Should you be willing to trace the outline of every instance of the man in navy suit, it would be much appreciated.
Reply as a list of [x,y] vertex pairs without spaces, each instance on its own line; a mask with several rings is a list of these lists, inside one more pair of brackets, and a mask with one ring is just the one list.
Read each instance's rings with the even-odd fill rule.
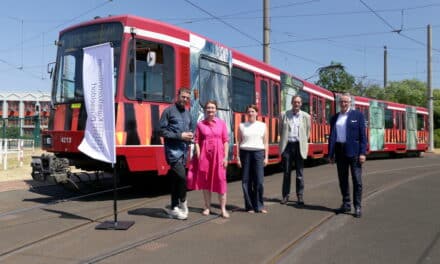
[[365,129],[365,119],[363,114],[359,111],[354,109],[350,109],[351,103],[351,97],[349,93],[345,93],[340,96],[340,112],[334,115],[331,120],[331,124],[328,148],[328,156],[330,164],[336,162],[340,189],[342,196],[342,204],[338,212],[343,213],[350,212],[351,208],[349,182],[348,178],[350,168],[353,184],[353,192],[354,216],[360,218],[362,214],[361,209],[362,187],[362,165],[366,159],[366,145],[367,143]]

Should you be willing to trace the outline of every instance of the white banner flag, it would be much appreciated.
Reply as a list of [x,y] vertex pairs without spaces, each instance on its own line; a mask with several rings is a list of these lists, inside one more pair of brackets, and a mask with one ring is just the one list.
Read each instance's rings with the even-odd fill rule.
[[94,159],[110,163],[116,163],[115,139],[115,122],[114,99],[114,83],[113,72],[114,66],[113,49],[109,43],[84,48],[83,71],[83,79],[84,99],[87,115],[86,127],[84,137],[78,148],[80,151]]

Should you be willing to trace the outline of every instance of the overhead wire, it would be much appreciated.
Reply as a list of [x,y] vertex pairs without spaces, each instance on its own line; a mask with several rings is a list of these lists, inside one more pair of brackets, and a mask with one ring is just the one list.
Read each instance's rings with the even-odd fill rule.
[[239,29],[233,25],[227,22],[223,19],[215,15],[199,6],[188,0],[184,0],[184,1],[203,12],[207,14],[224,24],[250,39],[251,39],[257,42],[258,43],[263,44],[260,40]]
[[[395,28],[387,21],[381,16],[372,8],[368,5],[362,0],[358,0],[368,9],[377,17],[386,25],[391,29],[391,32],[396,33],[401,36],[413,42],[426,47],[426,43],[420,41],[401,33],[401,32],[403,29],[403,24],[400,29],[397,29]],[[440,52],[440,50],[433,48],[431,49],[438,52]]]
[[[260,12],[260,13],[264,10],[262,9],[253,9],[255,10],[242,11],[235,13],[219,16],[217,17],[224,19],[250,19],[263,18],[260,16],[256,17],[254,16],[246,18],[238,18],[235,16]],[[321,0],[308,0],[310,1],[297,2],[281,5],[276,6],[272,6],[270,9],[271,11],[292,6],[296,6],[300,5],[309,4],[314,2],[318,2]],[[199,22],[203,22],[216,19],[217,18],[209,17],[205,17],[203,18],[192,18],[188,21],[187,17],[186,19],[185,17],[186,22],[182,22],[182,24],[195,23]],[[167,19],[170,20],[181,20],[181,18],[170,18],[172,19]]]
[[386,25],[393,31],[398,31],[389,23],[381,16],[374,10],[369,6],[362,0],[358,0],[366,7],[376,16]]
[[[9,49],[14,49],[18,46],[16,45],[21,45],[26,42],[33,40],[36,38],[40,37],[41,34],[44,34],[52,31],[53,30],[57,29],[87,14],[98,9],[107,4],[113,1],[114,0],[105,0],[105,2],[97,5],[90,9],[89,9],[82,13],[72,18],[45,31],[39,33],[33,36],[26,39],[22,39],[20,43],[10,47],[10,48],[3,50],[4,51],[11,50]],[[22,62],[22,65],[17,67],[17,66],[12,63],[0,58],[0,62],[9,66],[15,69],[25,73],[35,78],[40,79],[45,79],[25,70],[25,68]],[[10,18],[17,19],[17,18],[10,17]]]
[[[273,51],[279,52],[284,55],[288,55],[314,64],[320,66],[324,65],[324,64],[315,60],[291,53],[282,49],[273,47],[273,45],[279,45],[289,43],[324,40],[329,41],[335,41],[331,38],[337,38],[339,39],[365,36],[389,34],[389,30],[384,32],[379,32],[361,33],[349,34],[334,36],[321,37],[282,41],[271,42]],[[217,16],[188,0],[184,0],[188,3],[210,16],[210,18],[203,18],[192,21],[193,22],[205,21],[214,19],[219,21],[238,32],[246,36],[257,43],[257,44],[235,46],[234,48],[238,48],[258,46],[262,45],[261,41],[249,35],[236,27],[225,21],[225,19],[230,19],[237,15],[248,14],[257,11],[257,10],[244,11],[222,16]],[[361,0],[360,1],[369,9],[368,13],[373,12],[378,17],[390,28],[393,33],[397,32],[401,35],[417,43],[417,40],[413,39],[406,35],[401,33],[403,26],[403,19],[402,22],[401,30],[397,30],[374,10],[367,5]],[[360,13],[367,13],[364,11],[351,11],[349,12],[338,12],[314,14],[306,14],[294,15],[297,16],[308,16],[339,15],[343,14],[350,15]],[[440,4],[431,4],[429,5],[422,5],[401,9],[389,9],[381,10],[382,12],[389,11],[398,11],[420,9],[440,5]],[[421,28],[414,28],[412,29],[405,29],[407,31]],[[276,16],[277,19],[283,16]],[[287,6],[285,4],[279,7]],[[284,16],[287,17],[295,17],[293,16]],[[309,1],[303,3],[310,3]]]
[[282,54],[286,54],[293,57],[298,58],[305,61],[309,62],[316,65],[317,66],[324,66],[326,65],[322,63],[315,60],[298,55],[292,53],[288,51],[282,49],[271,47],[271,49],[278,52]]
[[[322,13],[307,13],[288,15],[272,15],[271,20],[286,18],[314,17],[333,16],[350,15],[354,15],[371,13],[371,11],[360,10],[356,11],[342,11]],[[262,16],[235,17],[245,14],[248,14],[262,11],[262,9],[258,9],[260,10],[243,11],[226,15],[218,16],[220,18],[229,20],[236,19],[255,19],[262,18]],[[407,10],[413,10],[426,8],[431,7],[440,7],[440,3],[438,4],[431,4],[422,6],[418,6],[405,8],[393,8],[376,10],[376,12],[382,12],[380,13],[389,12],[399,12]],[[174,18],[163,18],[168,21],[177,20],[186,20],[182,24],[202,22],[215,19],[211,17],[195,18]],[[271,7],[271,11],[277,8],[282,8],[288,5],[283,5],[276,7]],[[302,2],[303,4],[315,2],[316,1],[308,1],[306,2]]]

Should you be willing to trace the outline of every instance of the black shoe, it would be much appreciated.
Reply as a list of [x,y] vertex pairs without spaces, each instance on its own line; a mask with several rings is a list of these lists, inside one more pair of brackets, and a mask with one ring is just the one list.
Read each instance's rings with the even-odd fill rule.
[[355,207],[354,217],[359,218],[361,218],[362,215],[361,208],[357,207],[356,209]]
[[338,214],[347,213],[351,211],[351,206],[346,204],[342,204],[340,208],[336,209],[336,213]]
[[287,204],[289,199],[289,196],[285,196],[281,199],[280,204]]
[[298,195],[297,198],[297,205],[302,206],[304,206],[304,202],[303,197],[302,195]]

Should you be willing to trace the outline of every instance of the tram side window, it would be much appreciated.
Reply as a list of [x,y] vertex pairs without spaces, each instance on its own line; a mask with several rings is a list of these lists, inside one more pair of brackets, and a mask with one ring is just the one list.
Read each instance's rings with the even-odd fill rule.
[[254,75],[250,72],[239,68],[233,67],[232,72],[232,109],[237,112],[245,112],[246,106],[255,103],[255,86]]
[[302,105],[301,110],[302,110],[310,114],[310,95],[306,92],[304,90],[300,90],[299,93],[300,98],[301,96],[302,101]]
[[396,112],[396,128],[399,129],[404,129],[406,128],[404,116],[404,112]]
[[267,82],[262,80],[260,83],[261,91],[261,109],[260,111],[261,115],[267,115],[268,113],[268,89]]
[[356,109],[361,112],[364,116],[365,122],[365,126],[368,127],[369,125],[369,112],[367,108],[368,107],[356,105]]
[[[174,50],[171,46],[142,40],[136,40],[136,46],[134,51],[133,45],[131,44],[130,54],[128,63],[126,80],[125,93],[126,97],[130,99],[148,101],[171,102],[174,96],[174,85],[175,81],[174,76],[175,69],[174,62]],[[155,52],[156,56],[156,61],[154,65],[149,65],[148,58],[149,51]],[[134,63],[134,56],[136,57],[136,61]],[[134,86],[134,80],[136,80],[136,84]]]
[[417,115],[417,130],[425,130],[425,128],[424,115],[418,114]]
[[369,113],[369,109],[366,107],[364,107],[363,110],[364,117],[366,125],[367,128],[369,125],[369,119],[370,121]]
[[279,97],[280,93],[279,85],[275,83],[272,86],[272,106],[273,104],[272,114],[274,117],[278,117],[280,114],[280,104],[279,106],[280,99],[279,101],[280,95]]
[[332,102],[330,100],[326,99],[325,102],[325,113],[326,123],[329,124],[330,124],[330,122],[332,115]]
[[385,112],[385,128],[388,129],[392,129],[394,127],[393,124],[393,114],[392,110],[390,110],[386,109]]
[[323,107],[323,106],[321,98],[317,97],[313,97],[317,99],[316,100],[317,108],[315,110],[318,122],[321,124],[324,123],[324,119],[323,112],[324,114]]
[[312,107],[313,115],[312,113],[313,120],[320,124],[323,123],[323,108],[321,98],[320,98],[316,96],[312,96]]

